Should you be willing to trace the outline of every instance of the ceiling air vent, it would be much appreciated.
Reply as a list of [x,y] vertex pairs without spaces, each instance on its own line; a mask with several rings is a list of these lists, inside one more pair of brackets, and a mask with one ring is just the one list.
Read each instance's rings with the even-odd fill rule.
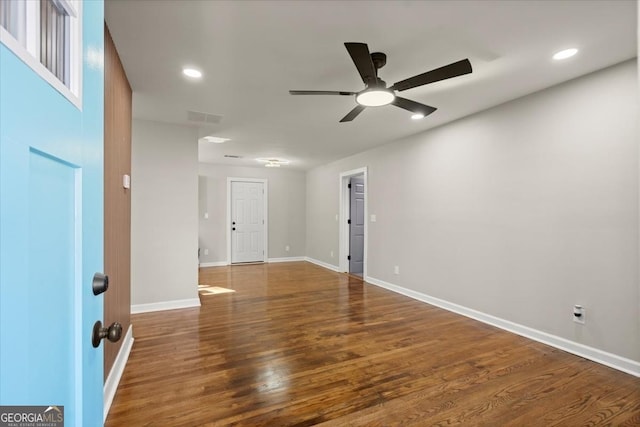
[[187,119],[191,122],[198,123],[213,124],[217,124],[221,122],[223,116],[209,113],[193,111],[187,111]]
[[239,159],[243,157],[239,155],[233,155],[225,154],[224,157],[226,158],[230,158]]

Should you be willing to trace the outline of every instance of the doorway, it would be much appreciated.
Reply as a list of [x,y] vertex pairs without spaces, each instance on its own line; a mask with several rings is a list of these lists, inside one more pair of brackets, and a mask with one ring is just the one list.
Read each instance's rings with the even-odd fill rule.
[[347,171],[340,174],[339,253],[339,263],[340,271],[358,276],[367,279],[367,253],[368,229],[366,220],[368,211],[367,194],[367,167]]
[[228,178],[228,199],[227,203],[228,209],[227,224],[228,259],[230,264],[261,262],[265,262],[267,258],[267,181],[263,179]]
[[350,215],[348,220],[349,230],[349,253],[348,257],[349,265],[349,273],[357,276],[362,277],[363,273],[364,249],[364,223],[365,219],[364,212],[364,195],[365,189],[363,175],[351,177],[348,185],[350,201],[349,206]]

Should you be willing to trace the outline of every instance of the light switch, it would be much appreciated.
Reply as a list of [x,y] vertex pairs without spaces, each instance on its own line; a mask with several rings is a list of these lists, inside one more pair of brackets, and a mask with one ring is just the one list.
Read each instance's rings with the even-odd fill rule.
[[206,211],[204,214],[204,219],[208,219],[209,217],[208,213]]
[[371,214],[370,217],[370,221],[372,222],[376,222],[376,216],[375,214]]
[[130,189],[131,183],[131,179],[129,175],[128,174],[124,174],[126,175],[123,175],[123,188],[128,189]]

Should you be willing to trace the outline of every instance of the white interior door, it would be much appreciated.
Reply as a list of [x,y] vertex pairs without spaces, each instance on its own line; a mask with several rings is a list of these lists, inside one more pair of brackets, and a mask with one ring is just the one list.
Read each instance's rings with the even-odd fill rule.
[[231,263],[260,262],[265,261],[264,239],[265,235],[264,200],[264,182],[231,181]]

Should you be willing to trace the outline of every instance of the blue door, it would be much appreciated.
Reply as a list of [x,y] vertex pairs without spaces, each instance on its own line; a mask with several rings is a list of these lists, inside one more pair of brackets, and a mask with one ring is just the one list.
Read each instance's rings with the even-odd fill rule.
[[103,298],[92,293],[92,277],[103,269],[103,73],[99,58],[103,45],[103,1],[82,2],[82,64],[81,107],[76,106],[54,88],[4,44],[0,45],[0,405],[51,406],[64,411],[64,426],[101,426],[103,422],[103,347],[94,348],[90,340],[94,322],[102,319]]

